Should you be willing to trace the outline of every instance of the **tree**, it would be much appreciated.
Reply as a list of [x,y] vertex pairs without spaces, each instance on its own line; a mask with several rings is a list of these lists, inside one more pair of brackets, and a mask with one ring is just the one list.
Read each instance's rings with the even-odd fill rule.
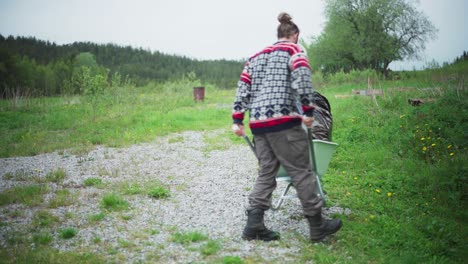
[[[182,56],[170,55],[156,51],[152,52],[141,48],[124,47],[113,44],[100,45],[89,42],[76,42],[71,44],[59,45],[31,37],[3,37],[0,33],[0,90],[2,95],[7,97],[6,87],[18,87],[26,82],[34,85],[34,95],[47,95],[61,93],[68,94],[83,93],[82,89],[76,86],[83,75],[81,68],[85,67],[89,68],[91,77],[100,74],[109,78],[118,72],[122,82],[130,82],[141,87],[152,81],[163,82],[176,80],[181,78],[189,72],[194,72],[203,84],[208,83],[216,85],[221,88],[230,88],[235,87],[242,69],[243,61],[211,60],[205,60],[201,61]],[[20,70],[29,69],[24,67],[17,67],[22,57],[28,58],[36,66],[46,65],[54,71],[54,77],[48,76],[45,80],[41,80],[43,72],[39,73],[39,82],[17,78],[21,74]],[[55,85],[55,87],[44,87],[45,83]],[[44,70],[40,67],[34,67],[34,70]],[[37,78],[31,74],[25,77],[32,77]]]
[[424,14],[416,9],[414,1],[408,0],[327,0],[325,11],[327,21],[323,33],[312,41],[309,51],[315,60],[314,64],[327,72],[334,72],[340,70],[348,71],[352,69],[363,69],[370,68],[386,74],[389,64],[393,61],[411,58],[418,58],[419,53],[425,49],[425,43],[435,37],[437,30]]

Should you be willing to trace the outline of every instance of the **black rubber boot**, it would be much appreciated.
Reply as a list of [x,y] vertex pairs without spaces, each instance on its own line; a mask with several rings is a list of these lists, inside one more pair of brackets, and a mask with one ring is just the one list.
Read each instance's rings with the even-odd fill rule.
[[316,214],[318,215],[310,216],[306,216],[307,219],[309,223],[310,231],[310,239],[315,242],[318,242],[322,240],[328,235],[335,233],[340,230],[342,226],[342,222],[340,219],[336,219],[328,220],[322,218],[321,213]]
[[266,228],[264,224],[264,211],[260,209],[254,208],[246,212],[248,217],[247,224],[244,229],[241,237],[245,240],[258,240],[269,241],[276,240],[280,239],[280,233],[272,231]]

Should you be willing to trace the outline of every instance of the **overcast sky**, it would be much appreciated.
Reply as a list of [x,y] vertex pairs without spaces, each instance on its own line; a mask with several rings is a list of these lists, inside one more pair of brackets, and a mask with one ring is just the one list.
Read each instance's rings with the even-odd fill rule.
[[[60,44],[66,44],[78,41],[88,41],[102,44],[111,43],[123,46],[129,45],[170,54],[182,55],[198,59],[240,59],[248,57],[276,40],[277,15],[282,11],[290,12],[294,22],[301,28],[301,37],[306,40],[321,33],[325,22],[323,14],[324,4],[322,0],[235,0],[231,1],[215,0],[60,0],[0,0],[0,33],[4,36],[30,36]],[[418,62],[393,63],[391,67],[397,70],[419,68],[434,59],[440,63],[446,61],[451,62],[465,50],[468,51],[468,35],[467,24],[468,0],[421,0],[417,6],[426,14],[439,31],[438,38],[427,44],[426,50],[422,55],[423,60]]]

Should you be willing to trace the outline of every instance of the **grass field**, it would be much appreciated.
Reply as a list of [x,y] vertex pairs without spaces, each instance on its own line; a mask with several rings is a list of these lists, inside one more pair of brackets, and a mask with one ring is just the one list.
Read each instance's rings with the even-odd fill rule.
[[[334,118],[333,141],[340,143],[323,183],[332,199],[329,204],[353,209],[350,216],[340,216],[344,222],[340,243],[313,245],[305,240],[297,258],[297,263],[311,262],[316,263],[464,263],[468,257],[467,202],[467,92],[468,64],[462,64],[439,70],[406,73],[392,81],[380,81],[375,78],[341,76],[339,81],[320,82],[320,90],[330,101]],[[210,85],[206,87],[205,102],[193,102],[192,83],[186,81],[139,87],[126,87],[108,94],[105,98],[25,98],[14,101],[0,101],[0,157],[26,156],[72,148],[77,153],[87,152],[98,145],[120,147],[152,140],[156,137],[187,130],[207,131],[231,126],[230,107],[235,90],[218,90]],[[34,250],[28,249],[16,260],[22,263],[41,262],[48,263],[101,263],[104,258],[91,254],[59,253],[45,246]],[[29,190],[17,189],[19,193],[34,192],[24,200],[31,207],[44,190]],[[353,90],[369,89],[382,89],[384,94],[376,96],[352,95]],[[222,259],[223,263],[255,263],[255,256],[245,259],[233,256]],[[0,193],[1,206],[22,200],[11,200],[11,193]],[[13,253],[4,247],[0,252],[3,261],[10,262]],[[427,100],[423,105],[413,106],[407,101],[415,98]],[[60,181],[60,172],[50,176],[49,181]],[[40,241],[52,239],[46,233],[34,239]],[[229,136],[233,144],[244,144],[241,139]],[[65,230],[62,236],[73,236],[73,230]],[[188,240],[192,238],[181,235],[174,239]],[[31,241],[14,242],[29,245]],[[222,247],[213,243],[212,248]]]

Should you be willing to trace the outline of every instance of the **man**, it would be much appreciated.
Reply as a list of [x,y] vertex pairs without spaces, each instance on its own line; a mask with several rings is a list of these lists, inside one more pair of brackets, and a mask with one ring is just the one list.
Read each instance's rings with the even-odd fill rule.
[[[233,131],[238,137],[245,134],[243,122],[245,112],[249,110],[249,126],[252,132],[256,146],[256,154],[259,161],[260,170],[254,187],[249,196],[249,207],[247,211],[248,220],[242,235],[243,239],[249,240],[256,239],[266,241],[276,240],[280,238],[280,234],[270,230],[264,225],[264,211],[269,209],[272,193],[276,187],[276,174],[281,164],[291,177],[310,227],[310,238],[314,241],[319,241],[340,229],[342,224],[340,219],[328,220],[322,219],[321,212],[323,201],[314,191],[316,184],[316,180],[311,169],[308,150],[309,142],[307,134],[301,126],[301,122],[310,127],[313,122],[313,113],[314,109],[311,102],[313,95],[310,67],[307,57],[301,46],[297,45],[300,30],[287,13],[281,13],[278,17],[280,24],[277,30],[278,42],[266,48],[253,56],[246,62],[239,81],[233,108]],[[298,99],[305,117],[298,114],[296,104]]]

